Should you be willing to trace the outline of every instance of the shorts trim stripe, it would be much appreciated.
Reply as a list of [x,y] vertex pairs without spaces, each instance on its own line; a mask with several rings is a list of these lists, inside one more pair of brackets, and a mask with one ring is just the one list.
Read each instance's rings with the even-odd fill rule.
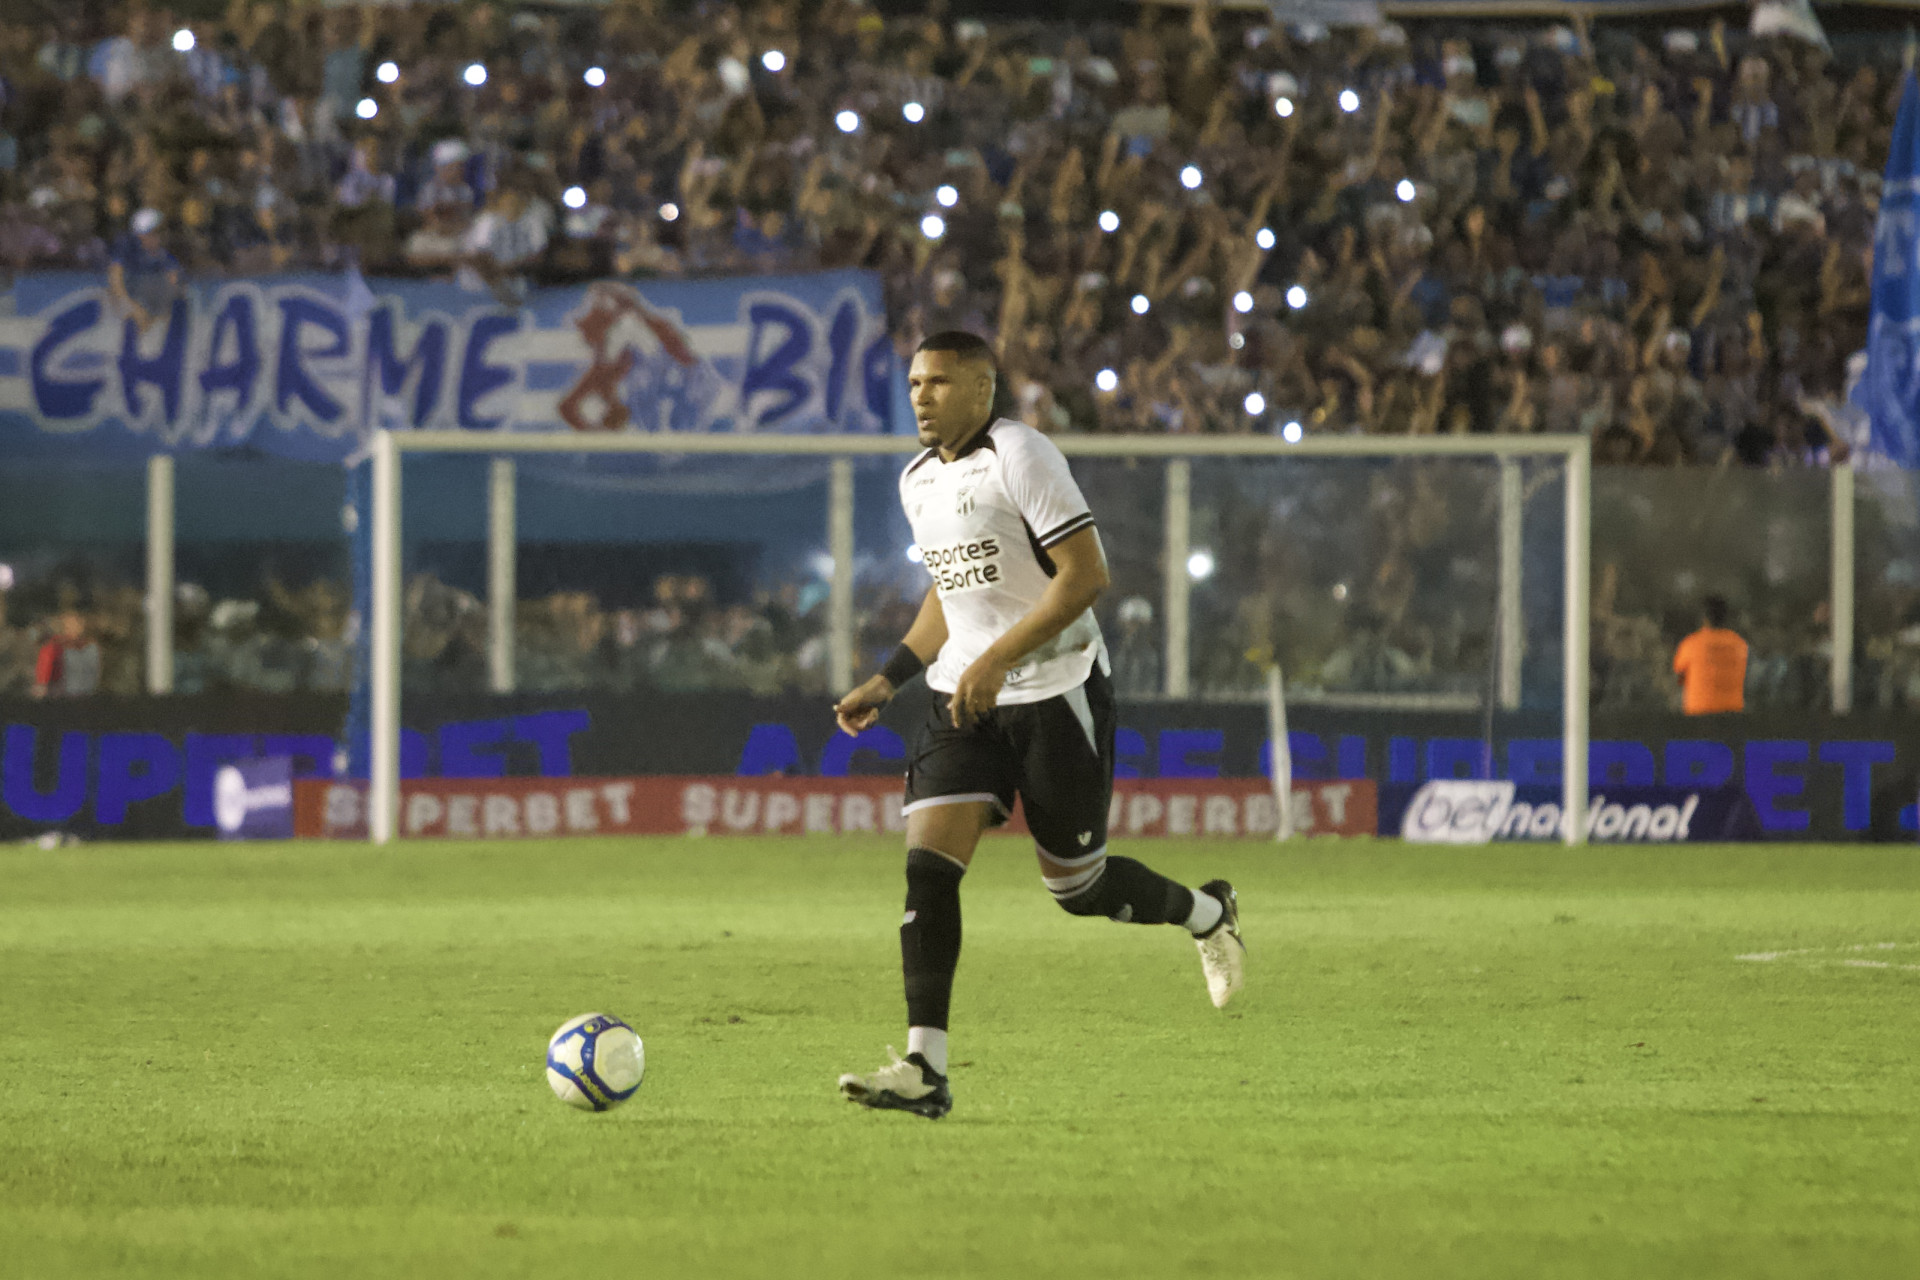
[[972,802],[986,802],[992,804],[1001,815],[1006,816],[1009,811],[993,793],[965,793],[960,794],[923,798],[902,807],[902,815],[913,813],[918,810],[938,806]]

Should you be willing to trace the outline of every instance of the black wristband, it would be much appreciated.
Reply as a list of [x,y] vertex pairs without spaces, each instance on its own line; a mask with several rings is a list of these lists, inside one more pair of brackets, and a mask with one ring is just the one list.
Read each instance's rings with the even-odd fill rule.
[[900,644],[881,668],[880,674],[897,690],[925,670],[925,663],[906,644]]

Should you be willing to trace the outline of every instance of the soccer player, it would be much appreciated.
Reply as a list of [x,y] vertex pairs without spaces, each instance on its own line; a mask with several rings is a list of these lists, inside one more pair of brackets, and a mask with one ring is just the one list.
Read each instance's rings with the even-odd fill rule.
[[834,708],[841,729],[854,735],[871,726],[899,688],[924,669],[934,699],[913,748],[906,781],[906,908],[900,934],[908,1018],[908,1054],[871,1073],[840,1076],[842,1095],[865,1106],[940,1118],[953,1105],[947,1076],[949,1000],[961,944],[960,884],[984,831],[1007,820],[1018,795],[1035,842],[1043,882],[1065,912],[1123,922],[1180,925],[1196,939],[1213,1004],[1223,1007],[1242,984],[1244,955],[1234,889],[1222,879],[1191,890],[1105,848],[1114,758],[1115,706],[1104,640],[1090,608],[1110,580],[1095,521],[1058,448],[1032,427],[991,413],[998,370],[988,343],[973,334],[946,331],[925,339],[913,357],[908,380],[923,451],[903,471],[900,496],[933,583],[911,628],[882,671],[842,698]]

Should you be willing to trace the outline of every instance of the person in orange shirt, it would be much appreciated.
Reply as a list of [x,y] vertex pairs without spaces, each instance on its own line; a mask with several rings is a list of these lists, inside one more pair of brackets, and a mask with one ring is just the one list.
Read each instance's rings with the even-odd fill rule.
[[1703,602],[1704,623],[1699,630],[1685,638],[1676,649],[1673,665],[1683,689],[1683,711],[1689,715],[1713,714],[1743,711],[1748,645],[1737,633],[1727,627],[1728,603],[1719,596],[1708,596]]

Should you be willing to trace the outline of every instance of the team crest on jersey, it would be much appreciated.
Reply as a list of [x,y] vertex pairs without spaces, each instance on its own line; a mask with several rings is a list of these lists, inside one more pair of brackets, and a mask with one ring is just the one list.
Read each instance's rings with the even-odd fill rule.
[[958,490],[956,497],[956,515],[963,517],[971,515],[975,509],[974,490],[972,486],[965,486]]

